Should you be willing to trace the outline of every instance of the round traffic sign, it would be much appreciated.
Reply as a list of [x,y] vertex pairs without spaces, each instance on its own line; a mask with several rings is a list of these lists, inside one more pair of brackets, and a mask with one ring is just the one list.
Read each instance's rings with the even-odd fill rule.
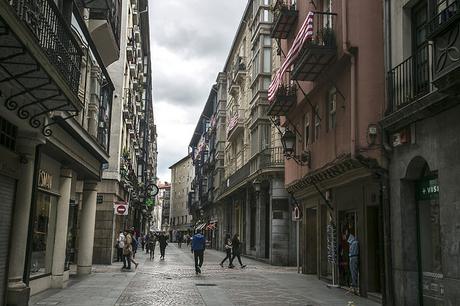
[[116,209],[117,211],[117,213],[122,214],[124,214],[126,211],[126,207],[123,205],[118,205]]

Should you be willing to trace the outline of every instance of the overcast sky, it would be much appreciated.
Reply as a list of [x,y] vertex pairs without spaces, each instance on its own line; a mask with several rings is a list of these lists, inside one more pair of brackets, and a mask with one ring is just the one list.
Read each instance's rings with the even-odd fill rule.
[[160,180],[170,181],[170,166],[187,155],[189,144],[199,116],[201,113],[212,86],[215,82],[218,72],[222,70],[248,0],[155,0],[149,1],[152,60],[154,109],[158,135],[158,176]]

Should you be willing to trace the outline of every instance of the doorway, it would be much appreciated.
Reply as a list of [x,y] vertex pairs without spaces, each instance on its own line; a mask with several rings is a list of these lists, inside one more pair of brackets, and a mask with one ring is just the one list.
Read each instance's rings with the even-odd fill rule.
[[307,208],[305,212],[306,213],[305,232],[305,271],[303,271],[307,274],[317,274],[317,241],[318,234],[317,227],[317,208]]
[[366,215],[367,243],[367,271],[368,275],[367,280],[367,288],[368,292],[381,293],[381,277],[380,264],[382,261],[382,254],[379,231],[381,218],[379,218],[379,206],[368,206]]

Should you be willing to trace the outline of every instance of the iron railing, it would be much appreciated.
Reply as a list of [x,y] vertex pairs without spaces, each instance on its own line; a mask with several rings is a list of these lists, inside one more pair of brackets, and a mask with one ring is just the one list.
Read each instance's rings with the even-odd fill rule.
[[260,152],[255,155],[250,161],[250,173],[251,175],[260,170],[276,167],[284,166],[284,156],[282,147],[275,147],[271,148],[267,148]]
[[446,28],[450,24],[452,20],[460,18],[460,0],[445,0],[437,2],[436,9],[437,14],[432,18],[427,25],[427,35],[430,37],[439,33]]
[[77,41],[74,37],[70,28],[67,24],[53,0],[10,0],[9,3],[14,9],[17,15],[28,27],[34,35],[38,43],[46,54],[51,64],[57,68],[73,92],[77,96],[79,87],[81,62],[83,53]]
[[314,12],[313,19],[313,32],[312,39],[307,43],[310,45],[321,46],[323,47],[336,48],[336,25],[336,18],[337,14],[329,12]]
[[389,111],[393,112],[411,103],[417,99],[429,93],[432,89],[431,81],[432,77],[432,58],[431,45],[427,43],[427,44],[417,50],[414,55],[411,56],[388,72],[388,95],[390,103],[389,107]]
[[279,18],[287,11],[295,11],[297,8],[295,1],[289,0],[276,0],[275,4],[274,5],[275,10],[274,11],[274,16],[275,24]]

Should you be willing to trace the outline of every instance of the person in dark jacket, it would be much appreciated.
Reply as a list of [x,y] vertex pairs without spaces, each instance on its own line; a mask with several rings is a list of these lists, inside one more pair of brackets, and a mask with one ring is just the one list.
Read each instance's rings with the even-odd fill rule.
[[220,262],[220,266],[223,267],[224,262],[228,259],[230,263],[231,259],[232,249],[232,240],[230,234],[227,234],[225,238],[224,248],[226,253],[226,257]]
[[195,265],[196,275],[201,274],[201,268],[203,263],[205,246],[205,241],[206,243],[205,237],[201,234],[201,230],[197,230],[196,234],[192,237],[191,246],[191,250],[194,255]]
[[167,245],[168,245],[167,241],[167,237],[165,236],[163,232],[161,232],[158,238],[158,240],[160,247],[160,259],[163,259],[164,261],[165,255],[165,250]]
[[234,260],[236,256],[237,257],[240,264],[241,268],[245,268],[247,266],[243,264],[241,260],[241,243],[239,239],[239,234],[236,233],[233,238],[232,241],[232,247],[233,255],[230,261],[229,268],[234,268],[233,261]]

